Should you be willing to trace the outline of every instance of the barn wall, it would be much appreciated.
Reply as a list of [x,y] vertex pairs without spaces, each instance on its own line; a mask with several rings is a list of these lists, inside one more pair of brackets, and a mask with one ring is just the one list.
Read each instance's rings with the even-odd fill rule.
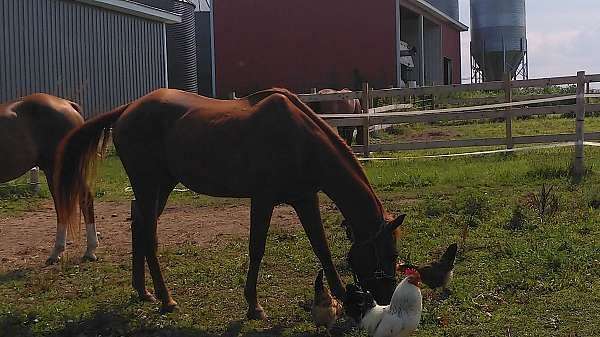
[[461,84],[461,55],[460,36],[460,32],[452,28],[447,25],[442,25],[442,56],[448,58],[452,60],[453,74],[453,84]]
[[286,87],[296,92],[307,92],[311,87],[357,88],[364,79],[377,88],[392,86],[395,82],[395,0],[385,0],[372,2],[339,0],[323,1],[289,0],[236,0],[236,1],[214,1],[215,56],[217,96],[225,96],[234,89],[239,95],[274,86]]
[[55,0],[1,0],[0,5],[0,98],[0,103],[36,92],[44,92],[76,101],[83,106],[86,117],[106,111],[137,98],[152,90],[166,85],[163,23],[156,22],[71,1]]
[[424,67],[425,75],[425,85],[439,85],[443,84],[443,72],[441,50],[442,43],[441,38],[441,30],[440,26],[425,19],[424,30],[424,49],[425,63]]

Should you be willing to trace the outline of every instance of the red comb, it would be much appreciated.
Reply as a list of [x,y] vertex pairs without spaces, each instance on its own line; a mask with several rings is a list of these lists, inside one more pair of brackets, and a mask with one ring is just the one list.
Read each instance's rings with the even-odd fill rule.
[[421,277],[420,276],[417,270],[412,268],[407,268],[404,272],[405,275],[408,276],[412,276],[412,275]]

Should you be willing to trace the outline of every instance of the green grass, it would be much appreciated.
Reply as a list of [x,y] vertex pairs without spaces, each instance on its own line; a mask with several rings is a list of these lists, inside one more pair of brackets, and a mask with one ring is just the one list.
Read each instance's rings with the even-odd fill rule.
[[[394,126],[391,130],[377,132],[374,136],[373,143],[391,143],[400,141],[403,142],[414,140],[427,140],[431,139],[436,140],[463,139],[505,137],[505,123],[501,122],[499,123],[483,121],[476,121],[467,123],[463,122],[455,123],[450,122],[438,123],[433,125],[421,123],[415,124],[406,124]],[[550,134],[571,133],[575,133],[575,124],[574,119],[561,118],[557,116],[542,118],[518,119],[513,120],[513,136],[521,136]],[[586,132],[594,132],[600,131],[600,117],[587,117],[585,123],[585,128]]]
[[[572,148],[561,148],[512,154],[457,158],[405,160],[365,163],[368,176],[389,212],[408,214],[399,246],[400,257],[417,263],[431,259],[452,242],[460,241],[461,234],[467,229],[466,243],[458,260],[450,298],[444,300],[427,298],[418,336],[599,336],[600,329],[600,148],[586,148],[586,165],[591,169],[581,185],[572,185],[569,175]],[[137,302],[130,286],[130,258],[126,254],[95,263],[79,264],[69,260],[54,268],[35,267],[0,274],[0,336],[211,336],[225,333],[229,336],[308,336],[316,332],[301,304],[311,299],[313,279],[319,267],[305,235],[299,229],[291,232],[271,231],[259,281],[259,297],[271,319],[266,322],[248,322],[243,319],[246,308],[242,290],[248,261],[246,236],[221,239],[208,247],[186,246],[170,247],[161,251],[161,262],[168,284],[180,306],[179,312],[164,316],[158,315],[158,305]],[[129,185],[117,158],[112,155],[102,164],[96,189],[98,200],[127,200],[132,195],[126,189]],[[345,261],[348,244],[339,226],[341,215],[328,207],[323,215],[335,262],[346,281],[350,279]],[[559,203],[558,210],[552,217],[540,219],[526,201],[529,194],[537,192],[543,184],[554,186]],[[194,206],[248,202],[201,197],[189,192],[174,194],[172,202]],[[47,199],[47,191],[31,202],[22,197],[2,197],[2,205],[31,205]],[[523,226],[511,229],[508,225],[516,207],[521,207]],[[340,329],[333,334],[364,335],[354,330]],[[441,152],[437,150],[396,154],[400,156]],[[476,124],[472,131],[485,133]]]

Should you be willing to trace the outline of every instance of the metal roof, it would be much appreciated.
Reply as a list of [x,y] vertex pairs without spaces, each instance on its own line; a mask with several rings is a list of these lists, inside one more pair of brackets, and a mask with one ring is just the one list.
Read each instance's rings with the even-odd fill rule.
[[115,11],[156,21],[167,23],[178,23],[182,21],[180,15],[166,11],[128,0],[76,0],[76,1],[87,4],[104,8]]
[[402,0],[413,5],[431,15],[443,21],[448,22],[460,31],[468,31],[469,27],[451,17],[425,0]]

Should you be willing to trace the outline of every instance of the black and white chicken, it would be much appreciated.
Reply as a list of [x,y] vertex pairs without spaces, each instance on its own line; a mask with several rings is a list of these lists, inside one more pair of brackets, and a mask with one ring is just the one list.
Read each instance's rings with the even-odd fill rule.
[[439,260],[433,261],[433,262],[416,266],[404,263],[399,263],[397,267],[397,272],[401,273],[405,270],[410,269],[416,269],[420,274],[422,282],[428,287],[435,290],[441,288],[444,293],[448,294],[448,286],[452,278],[458,247],[459,246],[455,243],[449,246]]
[[357,286],[353,284],[348,285],[346,291],[346,300],[344,303],[346,314],[359,323],[359,327],[366,330],[371,337],[406,337],[413,333],[417,328],[420,321],[422,310],[422,297],[420,289],[420,275],[415,269],[408,269],[404,271],[406,276],[397,286],[392,296],[390,304],[386,306],[377,305],[372,296],[368,291],[363,291]]

